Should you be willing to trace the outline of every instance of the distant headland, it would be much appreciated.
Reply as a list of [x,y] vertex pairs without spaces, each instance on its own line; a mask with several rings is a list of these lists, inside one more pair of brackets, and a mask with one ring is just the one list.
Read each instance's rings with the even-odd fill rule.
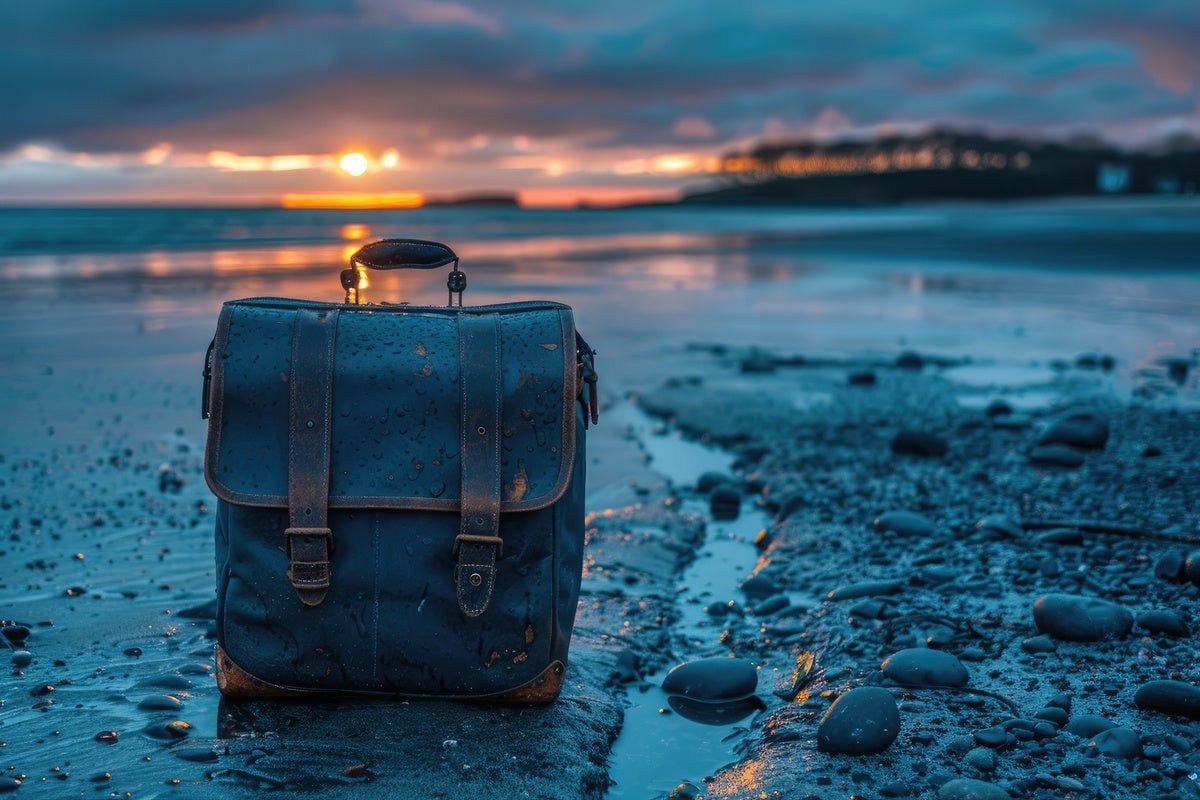
[[716,186],[685,193],[678,202],[687,205],[879,205],[947,199],[984,200],[1130,194],[1195,194],[1200,187],[1200,138],[1181,134],[1145,150],[1127,151],[1093,138],[1082,137],[1066,142],[1045,142],[941,130],[914,136],[890,136],[869,141],[814,142],[806,141],[761,144],[746,152],[732,152],[721,157]]

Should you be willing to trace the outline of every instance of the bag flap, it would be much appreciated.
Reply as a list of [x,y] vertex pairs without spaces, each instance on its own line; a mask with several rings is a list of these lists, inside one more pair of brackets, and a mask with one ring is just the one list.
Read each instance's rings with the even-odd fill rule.
[[217,496],[233,504],[287,507],[289,448],[289,380],[294,370],[305,370],[303,353],[293,365],[293,332],[297,309],[337,310],[330,416],[329,506],[344,508],[396,508],[458,511],[461,491],[460,430],[462,423],[458,317],[462,314],[489,314],[498,317],[500,334],[501,458],[502,511],[534,510],[556,502],[570,483],[576,445],[577,375],[574,326],[570,308],[554,302],[530,302],[474,307],[351,306],[272,299],[251,299],[225,303],[219,320],[211,366],[210,415],[205,462],[206,481]]

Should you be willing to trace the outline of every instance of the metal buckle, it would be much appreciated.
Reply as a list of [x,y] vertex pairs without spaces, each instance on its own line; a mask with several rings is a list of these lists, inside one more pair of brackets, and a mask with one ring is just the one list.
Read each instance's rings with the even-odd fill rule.
[[465,534],[459,534],[455,539],[452,552],[453,557],[457,559],[459,556],[460,548],[463,543],[494,546],[497,550],[496,557],[497,561],[503,557],[503,540],[497,536],[484,536]]
[[290,559],[292,556],[292,546],[291,544],[293,536],[306,536],[323,537],[329,540],[329,545],[332,546],[332,529],[327,528],[287,528],[284,533],[287,546],[287,554]]

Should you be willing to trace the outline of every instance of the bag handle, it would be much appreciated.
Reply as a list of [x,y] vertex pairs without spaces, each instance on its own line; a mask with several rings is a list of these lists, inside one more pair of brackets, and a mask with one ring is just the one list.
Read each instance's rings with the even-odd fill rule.
[[448,305],[462,305],[462,293],[466,287],[466,276],[459,268],[459,257],[445,244],[426,240],[393,238],[380,240],[364,246],[351,256],[349,269],[343,270],[341,274],[342,287],[346,290],[346,303],[360,304],[360,290],[366,286],[366,269],[390,270],[395,269],[435,269],[451,263],[452,268],[447,280],[449,294]]

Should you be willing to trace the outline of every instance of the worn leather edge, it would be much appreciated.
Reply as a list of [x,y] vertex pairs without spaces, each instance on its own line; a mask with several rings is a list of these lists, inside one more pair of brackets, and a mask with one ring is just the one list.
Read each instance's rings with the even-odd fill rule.
[[565,682],[566,665],[561,661],[555,660],[533,679],[515,688],[485,695],[440,695],[391,693],[368,690],[354,691],[350,690],[336,691],[289,687],[271,683],[255,676],[238,666],[219,643],[215,646],[216,678],[218,689],[224,697],[239,699],[314,699],[339,696],[369,696],[420,699],[462,700],[506,704],[544,704],[552,702],[559,696]]
[[221,645],[215,645],[216,677],[218,688],[223,696],[237,698],[261,698],[312,697],[319,695],[321,691],[290,688],[270,683],[255,676],[240,667],[230,658]]
[[[236,491],[217,478],[221,429],[223,418],[224,364],[221,355],[228,344],[230,322],[234,309],[240,305],[258,306],[257,299],[230,301],[223,306],[219,319],[215,339],[207,439],[204,463],[205,480],[210,490],[221,500],[241,506],[287,509],[288,503],[287,495],[270,495]],[[561,466],[556,484],[542,496],[518,501],[501,501],[501,513],[535,511],[550,507],[560,500],[572,481],[577,443],[575,401],[578,392],[573,314],[570,307],[551,302],[546,308],[558,310],[563,333],[563,402]],[[460,512],[460,499],[384,497],[364,495],[343,495],[329,498],[329,509],[401,509],[406,510]],[[354,309],[373,308],[348,305],[302,303],[303,307],[327,305],[332,309]],[[491,308],[508,309],[508,305],[466,307],[465,314]],[[280,310],[299,310],[294,306],[281,305]],[[282,304],[296,301],[281,300],[275,301]]]

